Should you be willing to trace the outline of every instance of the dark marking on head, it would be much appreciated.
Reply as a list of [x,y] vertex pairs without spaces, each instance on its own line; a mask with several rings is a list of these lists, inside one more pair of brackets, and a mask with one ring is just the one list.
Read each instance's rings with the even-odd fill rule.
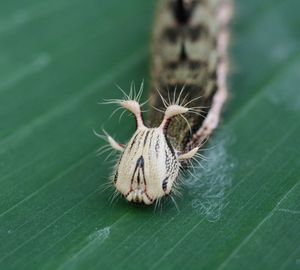
[[[153,137],[154,129],[149,132],[151,133],[150,136],[149,149],[151,149],[153,138],[152,140]],[[149,154],[150,156],[150,153]]]
[[147,192],[145,190],[145,193],[144,193],[148,199],[152,202],[153,202],[153,199],[149,196]]
[[130,146],[129,145],[129,150],[131,150],[133,146],[136,141],[137,137],[139,134],[137,133],[134,137],[132,142]]
[[137,161],[136,164],[131,180],[131,186],[133,183],[134,177],[137,172],[137,181],[139,185],[140,183],[140,169],[142,172],[144,183],[146,186],[146,182],[144,170],[144,160],[143,156],[140,156]]
[[144,168],[144,160],[143,156],[139,156],[141,157],[137,160],[136,167],[137,168]]
[[[117,170],[114,176],[114,184],[116,184],[118,177],[118,170]],[[118,162],[118,164],[117,168],[119,168],[120,163],[122,158],[123,158],[123,152]]]
[[175,19],[176,19],[178,23],[183,24],[187,24],[190,19],[195,6],[195,0],[172,0],[171,3],[171,7],[173,11]]
[[173,147],[170,142],[167,136],[165,134],[165,139],[167,143],[167,145],[169,149],[170,150],[173,157],[176,158],[176,154]]
[[143,146],[145,146],[146,145],[147,139],[149,135],[150,131],[147,131],[146,136],[145,135]]
[[140,185],[140,170],[138,170],[137,173],[137,184]]
[[[141,138],[144,136],[145,130],[143,130],[142,132],[141,130],[140,138]],[[140,139],[138,141],[137,149],[139,149],[140,145],[142,140]]]
[[165,151],[165,155],[166,159],[165,162],[166,170],[168,175],[172,174],[172,169],[174,164],[174,160],[177,160],[172,156],[171,158],[168,154],[167,148]]
[[144,185],[146,186],[146,181],[144,167],[144,160],[142,156],[141,157],[142,159],[141,164],[141,168],[143,176]]
[[116,184],[118,177],[118,171],[116,171],[114,178],[114,183]]
[[162,184],[162,188],[164,192],[166,191],[168,182],[168,177],[167,177],[163,180]]
[[156,157],[158,158],[159,148],[160,147],[159,142],[159,136],[157,136],[156,140],[155,149],[156,153]]

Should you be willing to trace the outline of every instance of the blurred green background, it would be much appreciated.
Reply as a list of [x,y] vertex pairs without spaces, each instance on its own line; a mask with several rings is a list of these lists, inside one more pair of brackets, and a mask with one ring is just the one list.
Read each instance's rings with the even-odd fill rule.
[[232,72],[230,79],[231,98],[219,129],[211,141],[205,154],[209,160],[196,170],[193,177],[186,175],[181,197],[176,199],[179,211],[169,199],[164,204],[161,211],[154,212],[152,207],[137,207],[122,200],[109,204],[110,191],[104,191],[101,185],[106,182],[111,172],[109,161],[104,161],[105,155],[96,157],[95,150],[105,143],[92,134],[92,129],[100,131],[102,127],[124,143],[134,131],[133,119],[125,116],[119,124],[118,117],[108,119],[115,107],[96,104],[104,98],[118,98],[122,96],[115,86],[115,82],[127,90],[132,80],[149,82],[149,47],[155,2],[136,0],[120,1],[80,0],[1,0],[0,7],[0,269],[181,269],[300,269],[300,161],[299,156],[300,120],[300,19],[299,14],[300,4],[298,0],[237,0],[231,48]]

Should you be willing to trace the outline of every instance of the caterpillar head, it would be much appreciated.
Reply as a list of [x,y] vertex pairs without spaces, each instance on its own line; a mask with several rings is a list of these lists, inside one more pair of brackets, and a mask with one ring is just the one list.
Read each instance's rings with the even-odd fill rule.
[[140,107],[137,101],[131,100],[125,100],[119,104],[133,113],[136,119],[137,125],[137,129],[127,145],[123,146],[115,142],[109,135],[108,140],[113,148],[122,152],[119,162],[117,166],[114,178],[114,183],[116,190],[123,194],[126,199],[130,201],[147,204],[152,204],[156,200],[170,193],[178,176],[180,167],[180,161],[186,159],[192,158],[196,153],[198,149],[197,147],[186,153],[179,153],[172,145],[167,138],[166,131],[172,117],[187,112],[189,109],[179,105],[171,105],[166,109],[163,120],[160,126],[156,128],[147,128],[143,123]]
[[170,193],[173,184],[178,175],[180,163],[179,162],[177,153],[169,142],[162,130],[159,128],[148,129],[150,128],[139,128],[135,133],[125,148],[118,165],[114,183],[117,190],[123,194],[128,201],[141,202],[147,204],[151,204],[158,198]]

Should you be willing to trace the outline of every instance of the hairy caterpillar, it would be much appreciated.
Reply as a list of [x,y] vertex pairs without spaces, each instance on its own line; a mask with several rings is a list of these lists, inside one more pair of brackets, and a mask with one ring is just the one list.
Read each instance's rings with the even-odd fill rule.
[[227,25],[231,16],[231,3],[227,0],[159,0],[153,36],[152,59],[152,83],[150,93],[150,104],[154,109],[150,111],[148,122],[145,127],[138,101],[141,94],[140,90],[134,99],[132,91],[124,100],[112,100],[107,102],[116,103],[134,114],[136,120],[137,128],[130,141],[125,145],[120,144],[107,134],[108,141],[113,148],[122,152],[114,176],[114,187],[129,201],[147,204],[151,204],[162,197],[171,193],[174,188],[182,162],[192,159],[196,154],[201,144],[212,132],[217,127],[222,108],[227,96],[226,81],[228,67],[227,60],[228,30]]

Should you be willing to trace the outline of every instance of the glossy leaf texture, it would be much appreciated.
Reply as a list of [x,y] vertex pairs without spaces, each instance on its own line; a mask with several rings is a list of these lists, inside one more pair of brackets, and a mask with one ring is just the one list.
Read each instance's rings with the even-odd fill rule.
[[230,98],[220,126],[203,151],[207,160],[183,177],[182,196],[175,198],[178,210],[169,198],[155,212],[153,207],[141,207],[127,203],[123,198],[110,203],[112,190],[104,188],[112,172],[113,162],[105,159],[111,151],[97,156],[95,151],[106,143],[93,135],[93,129],[101,133],[102,127],[121,142],[126,142],[134,132],[134,120],[126,114],[119,122],[119,114],[109,117],[117,106],[97,104],[105,99],[123,97],[116,84],[128,91],[132,79],[138,84],[144,79],[149,86],[150,40],[155,1],[45,0],[2,0],[0,4],[0,270],[29,269],[176,269],[300,269],[300,79],[300,2],[296,0],[236,0],[235,15],[232,27]]

